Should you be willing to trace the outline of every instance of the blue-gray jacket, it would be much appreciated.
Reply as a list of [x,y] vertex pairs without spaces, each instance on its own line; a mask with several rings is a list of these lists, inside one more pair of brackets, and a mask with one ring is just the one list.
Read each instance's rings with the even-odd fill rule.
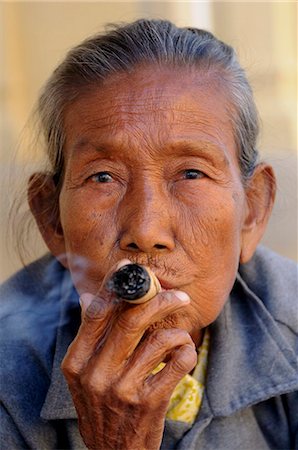
[[[225,449],[232,450],[291,449],[298,448],[298,393],[297,344],[298,320],[297,287],[297,269],[295,264],[263,248],[259,248],[251,262],[240,267],[238,276],[228,301],[219,317],[211,327],[211,347],[209,355],[207,381],[202,407],[195,423],[192,427],[179,422],[166,421],[162,449]],[[54,449],[85,449],[78,430],[76,414],[70,395],[60,369],[60,363],[79,326],[80,314],[77,294],[72,286],[68,272],[50,256],[46,256],[7,281],[1,288],[1,450],[8,450],[28,448],[41,450]]]

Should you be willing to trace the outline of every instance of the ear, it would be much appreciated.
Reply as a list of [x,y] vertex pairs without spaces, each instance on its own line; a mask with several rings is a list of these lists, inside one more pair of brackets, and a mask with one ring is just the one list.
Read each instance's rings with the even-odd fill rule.
[[43,238],[50,251],[66,268],[67,264],[65,256],[65,245],[63,231],[60,221],[59,204],[59,189],[55,184],[52,176],[45,173],[36,173],[30,177],[28,188],[28,200],[30,208]]
[[246,188],[246,211],[242,231],[242,242],[240,258],[240,263],[245,263],[249,261],[253,255],[257,246],[261,239],[264,233],[273,208],[276,190],[276,179],[272,167],[262,163],[257,166],[251,179],[250,179]]

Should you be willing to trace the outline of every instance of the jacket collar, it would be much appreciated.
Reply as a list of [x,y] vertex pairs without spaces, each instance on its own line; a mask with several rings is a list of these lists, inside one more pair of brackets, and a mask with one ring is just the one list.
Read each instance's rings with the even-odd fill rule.
[[232,414],[236,411],[276,396],[298,389],[298,366],[295,352],[286,340],[276,322],[261,300],[249,288],[239,274],[229,300],[218,319],[211,327],[211,342],[208,366],[208,375],[206,387],[206,393],[213,416],[226,416]]
[[[262,302],[248,287],[239,274],[229,300],[217,320],[211,326],[211,344],[209,354],[207,380],[202,409],[208,405],[207,409],[212,416],[227,416],[238,410],[267,399],[293,390],[298,389],[297,362],[294,352],[280,331],[275,321]],[[60,368],[61,362],[70,344],[77,332],[80,321],[80,311],[77,294],[72,286],[68,272],[65,271],[61,292],[61,313],[50,385],[41,413],[41,418],[49,420],[78,418],[66,383]]]

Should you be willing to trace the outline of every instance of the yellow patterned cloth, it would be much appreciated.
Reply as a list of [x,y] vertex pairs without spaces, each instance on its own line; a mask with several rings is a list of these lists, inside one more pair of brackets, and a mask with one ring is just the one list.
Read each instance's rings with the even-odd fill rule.
[[[166,417],[170,419],[184,422],[192,424],[196,417],[200,408],[202,400],[206,375],[208,354],[210,338],[210,334],[208,329],[206,329],[204,335],[203,341],[198,350],[198,361],[196,366],[192,375],[187,374],[177,385],[171,396]],[[165,363],[160,363],[152,373],[154,374],[160,371],[165,365]]]

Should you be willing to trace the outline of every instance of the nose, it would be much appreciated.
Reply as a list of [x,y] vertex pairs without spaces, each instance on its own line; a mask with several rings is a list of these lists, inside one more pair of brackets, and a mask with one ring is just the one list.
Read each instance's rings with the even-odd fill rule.
[[173,222],[170,211],[170,203],[165,194],[156,189],[151,186],[149,188],[145,186],[141,188],[139,186],[136,191],[126,198],[122,205],[123,217],[121,228],[120,249],[131,252],[140,252],[150,254],[172,251],[175,247],[175,239],[173,231]]

